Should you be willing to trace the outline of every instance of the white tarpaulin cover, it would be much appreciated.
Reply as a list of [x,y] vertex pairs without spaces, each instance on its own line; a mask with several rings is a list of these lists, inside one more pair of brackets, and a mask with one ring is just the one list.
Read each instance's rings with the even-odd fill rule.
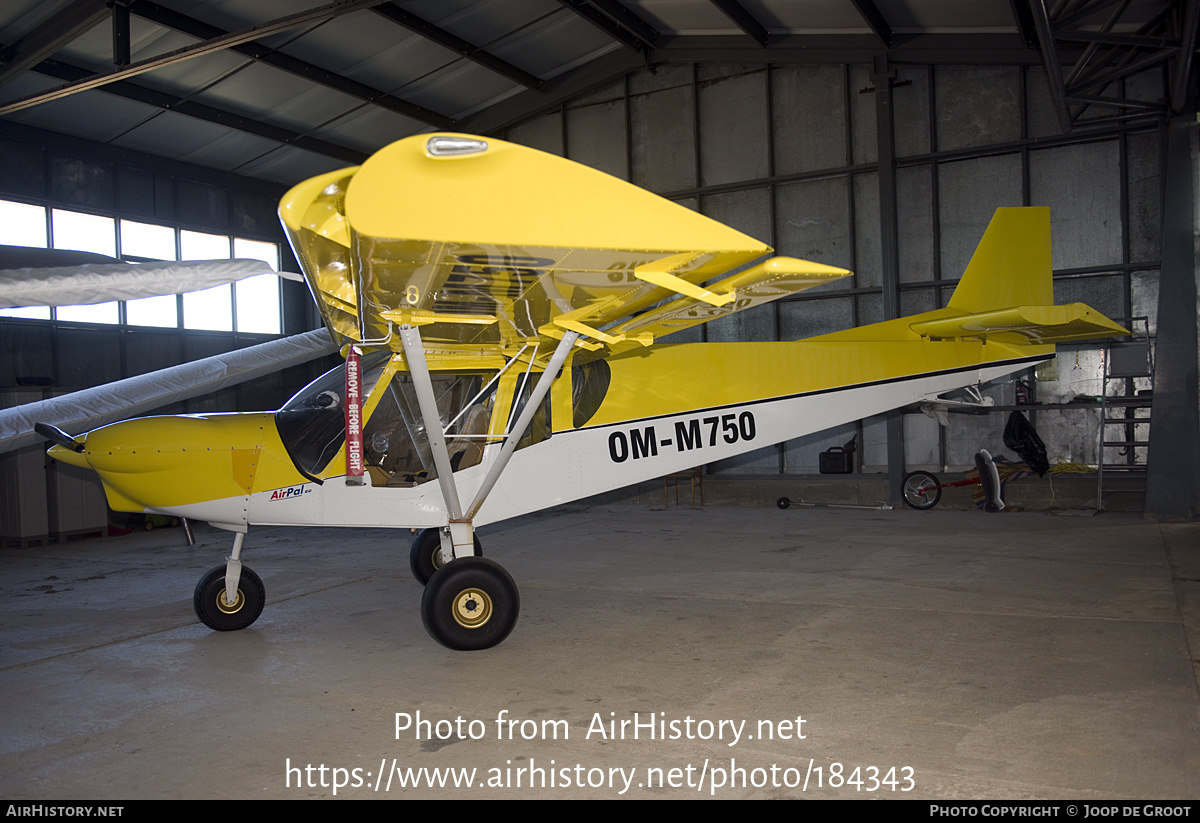
[[275,272],[264,261],[245,259],[129,264],[124,263],[38,268],[5,269],[0,274],[0,308],[82,305],[198,291],[261,274],[274,273],[289,279],[302,280],[301,275],[289,272]]
[[321,329],[273,341],[53,398],[0,411],[0,453],[45,441],[32,430],[36,421],[54,425],[73,435],[193,397],[201,395],[310,361],[336,350],[327,330]]

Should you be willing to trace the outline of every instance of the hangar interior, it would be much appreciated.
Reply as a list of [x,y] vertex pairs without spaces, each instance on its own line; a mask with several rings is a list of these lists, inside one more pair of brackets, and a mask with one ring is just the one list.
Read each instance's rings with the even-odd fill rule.
[[[687,2],[355,3],[301,10],[300,4],[62,2],[7,3],[0,24],[7,60],[0,78],[1,193],[11,210],[5,244],[93,250],[126,261],[236,256],[245,244],[259,244],[276,267],[298,271],[274,214],[279,194],[305,177],[358,162],[395,138],[438,129],[482,133],[552,152],[620,177],[744,231],[784,254],[850,268],[855,277],[679,333],[673,342],[791,340],[944,306],[996,207],[1041,204],[1051,208],[1056,297],[1061,302],[1082,301],[1159,341],[1160,282],[1178,283],[1182,301],[1194,292],[1194,267],[1185,248],[1177,275],[1164,278],[1164,197],[1192,198],[1189,117],[1195,8],[1188,2],[991,2],[955,7],[923,2]],[[262,303],[245,284],[178,296],[166,315],[147,315],[141,301],[114,301],[104,307],[15,308],[0,315],[5,406],[103,384],[321,325],[302,285],[281,280],[270,300],[278,318],[261,325]],[[1024,376],[1032,418],[1052,460],[1132,465],[1150,488],[1146,511],[1188,517],[1196,512],[1194,393],[1177,379],[1195,371],[1195,357],[1153,352],[1160,375],[1105,383],[1102,343],[1063,347],[1056,364]],[[820,452],[856,438],[855,473],[894,477],[911,470],[962,471],[980,447],[1002,452],[1003,411],[1017,402],[1013,380],[986,389],[1000,410],[984,415],[951,414],[946,426],[912,408],[705,466],[705,473],[733,478],[817,474]],[[167,413],[274,408],[333,360],[327,359],[163,407]],[[1101,449],[1100,406],[1071,401],[1155,389],[1155,425],[1121,426],[1136,446]],[[108,240],[77,239],[69,221],[103,218]],[[1182,172],[1166,172],[1172,123],[1180,126]],[[134,230],[166,232],[165,251],[140,246]],[[17,535],[43,531],[17,523],[3,531]],[[1195,233],[1180,213],[1180,243]],[[11,475],[39,471],[32,456]]]
[[[709,507],[575,505],[484,529],[483,538],[528,587],[520,628],[501,648],[457,656],[426,639],[392,531],[263,529],[252,539],[270,588],[265,621],[230,637],[197,625],[188,595],[196,573],[228,550],[227,533],[197,525],[195,547],[164,531],[99,541],[67,541],[109,517],[92,477],[46,461],[42,444],[0,454],[4,642],[0,672],[10,711],[0,725],[0,789],[6,797],[339,797],[291,765],[356,761],[493,767],[527,758],[657,768],[733,753],[754,763],[798,757],[915,768],[914,797],[1197,797],[1200,620],[1194,522],[1200,512],[1195,63],[1199,0],[247,0],[6,0],[0,13],[0,286],[22,268],[87,262],[259,258],[278,271],[299,271],[275,214],[280,196],[301,179],[352,165],[405,135],[447,130],[504,139],[577,160],[724,222],[789,255],[853,269],[853,277],[677,334],[678,342],[792,340],[944,306],[997,206],[1050,206],[1056,300],[1084,302],[1142,332],[1153,373],[1106,382],[1102,344],[1063,345],[1052,364],[985,389],[996,410],[938,420],[912,408],[705,466]],[[310,331],[322,324],[302,283],[269,275],[203,290],[98,303],[0,307],[0,409],[27,404]],[[817,487],[820,452],[858,439],[850,482],[869,481],[894,501],[905,470],[962,471],[981,446],[995,451],[1019,390],[1051,459],[1136,466],[1135,501],[1097,519],[950,512],[775,512],[780,488]],[[581,734],[599,710],[761,718],[810,717],[813,740],[787,753],[773,741],[738,750],[617,743],[606,749]],[[572,743],[488,744],[393,735],[393,714],[422,708],[427,718],[568,717]],[[308,361],[214,391],[178,394],[160,413],[272,409],[339,360],[316,352]],[[1135,447],[1101,447],[1099,396],[1153,391],[1151,413],[1124,427]],[[761,790],[757,783],[722,797],[798,797],[794,784]],[[498,784],[471,797],[545,797],[547,792]],[[1084,502],[1095,497],[1096,475],[1082,475],[1073,479]],[[591,783],[557,796],[620,797]],[[846,784],[817,796],[864,797]],[[660,482],[634,499],[662,503]],[[447,797],[432,785],[404,796]],[[570,209],[572,192],[546,192]]]

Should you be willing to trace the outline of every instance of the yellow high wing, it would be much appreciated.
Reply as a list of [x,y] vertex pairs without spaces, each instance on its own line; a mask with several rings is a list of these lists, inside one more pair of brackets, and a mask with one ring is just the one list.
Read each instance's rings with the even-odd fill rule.
[[[402,347],[391,330],[402,325],[419,326],[432,364],[513,356],[524,343],[560,339],[567,330],[581,333],[580,345],[602,356],[651,343],[658,337],[848,275],[847,270],[785,257],[767,258],[772,250],[757,240],[621,180],[557,156],[502,141],[454,134],[412,136],[383,148],[359,167],[336,171],[298,184],[281,201],[281,216],[313,294],[336,341]],[[539,348],[547,357],[553,346]]]

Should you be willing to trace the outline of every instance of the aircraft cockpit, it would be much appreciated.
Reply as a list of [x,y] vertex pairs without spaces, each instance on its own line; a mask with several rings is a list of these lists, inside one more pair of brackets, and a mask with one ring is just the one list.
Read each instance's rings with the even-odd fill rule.
[[[436,479],[437,472],[412,378],[407,372],[388,368],[390,353],[375,352],[362,356],[363,416],[363,458],[371,486],[410,487]],[[515,373],[477,372],[432,372],[431,378],[443,433],[446,439],[452,470],[457,472],[480,464],[487,443],[502,441],[507,426],[520,415],[537,375],[520,374]],[[277,429],[288,454],[298,471],[313,480],[344,474],[343,456],[346,439],[345,406],[345,364],[322,375],[292,397],[275,415]],[[520,440],[519,449],[546,439],[551,433],[549,396]],[[498,411],[504,419],[493,420]]]

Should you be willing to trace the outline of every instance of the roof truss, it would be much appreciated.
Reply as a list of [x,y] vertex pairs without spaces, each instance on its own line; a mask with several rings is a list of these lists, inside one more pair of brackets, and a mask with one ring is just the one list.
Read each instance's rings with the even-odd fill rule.
[[[0,52],[0,86],[30,69],[65,82],[60,86],[0,105],[0,115],[93,88],[347,162],[362,162],[364,152],[209,103],[191,99],[193,92],[172,95],[136,82],[137,74],[224,49],[351,97],[366,107],[385,109],[427,127],[487,132],[503,128],[646,65],[719,61],[761,64],[868,62],[884,54],[890,63],[1044,63],[1062,129],[1104,120],[1156,116],[1181,108],[1194,68],[1199,0],[1008,0],[1016,33],[945,34],[897,32],[877,0],[848,0],[864,23],[863,34],[790,34],[771,29],[741,0],[707,0],[737,26],[742,35],[674,35],[639,14],[639,6],[618,0],[559,0],[544,17],[576,15],[620,47],[557,76],[539,76],[389,0],[338,0],[236,31],[228,31],[172,9],[173,0],[77,0]],[[264,38],[282,31],[311,29],[334,16],[367,11],[515,84],[515,92],[491,107],[461,118],[434,110],[402,95],[364,83],[272,47]],[[130,14],[196,39],[196,44],[130,64]],[[112,22],[113,68],[98,72],[53,55],[107,18]],[[1167,89],[1160,99],[1146,100],[1124,91],[1124,79],[1157,66],[1163,70]]]
[[[1147,20],[1143,4],[1138,20],[1130,20],[1131,0],[1029,0],[1029,7],[1037,33],[1060,128],[1067,133],[1080,124],[1148,116],[1160,116],[1179,111],[1185,103],[1194,70],[1199,0],[1163,0]],[[1135,99],[1127,95],[1123,81],[1157,66],[1170,76],[1163,96],[1158,99]],[[1064,59],[1063,48],[1073,46],[1077,55],[1071,62]],[[1097,116],[1095,108],[1104,112]]]

